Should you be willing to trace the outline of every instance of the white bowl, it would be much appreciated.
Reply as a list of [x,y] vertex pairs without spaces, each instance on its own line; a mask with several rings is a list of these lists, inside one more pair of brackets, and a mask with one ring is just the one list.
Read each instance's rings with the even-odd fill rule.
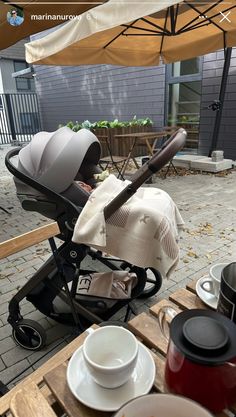
[[191,400],[184,397],[170,394],[150,394],[148,395],[142,396],[130,401],[123,406],[115,413],[113,417],[213,417],[211,413],[204,408],[199,404]]

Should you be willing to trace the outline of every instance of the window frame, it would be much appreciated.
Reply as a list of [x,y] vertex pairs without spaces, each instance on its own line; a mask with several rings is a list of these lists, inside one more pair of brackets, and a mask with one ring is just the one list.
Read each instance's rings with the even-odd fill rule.
[[[25,92],[29,91],[29,92],[33,91],[32,88],[31,80],[28,78],[17,78],[16,76],[15,80],[16,86],[16,90],[20,92],[26,91]],[[14,70],[15,72],[20,71],[20,70],[16,68],[16,64],[19,63],[25,64],[25,68],[21,68],[24,69],[30,68],[27,62],[23,60],[18,59],[20,60],[15,59],[14,61],[13,59]],[[23,81],[21,80],[27,81],[27,88],[20,88],[18,84],[18,81]]]
[[[173,63],[169,64],[166,64],[165,85],[166,86],[165,91],[165,100],[164,115],[165,125],[168,125],[169,111],[169,98],[170,90],[169,86],[174,84],[181,83],[185,83],[189,82],[200,81],[202,82],[203,74],[203,57],[201,56],[196,58],[200,59],[199,60],[199,72],[197,73],[187,75],[175,76],[172,75],[172,67]],[[202,86],[201,88],[201,98],[202,96]],[[200,116],[200,110],[199,112],[199,118]]]

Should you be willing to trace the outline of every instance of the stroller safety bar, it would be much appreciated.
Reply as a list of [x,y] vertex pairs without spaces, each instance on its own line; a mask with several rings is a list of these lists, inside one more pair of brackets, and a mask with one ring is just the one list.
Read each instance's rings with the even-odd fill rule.
[[131,179],[131,183],[125,188],[105,207],[104,211],[105,219],[107,219],[127,201],[147,179],[157,172],[169,162],[176,154],[176,153],[182,149],[186,141],[187,136],[187,132],[182,128],[180,128],[166,141],[160,150],[155,153],[151,159],[147,162],[133,175]]

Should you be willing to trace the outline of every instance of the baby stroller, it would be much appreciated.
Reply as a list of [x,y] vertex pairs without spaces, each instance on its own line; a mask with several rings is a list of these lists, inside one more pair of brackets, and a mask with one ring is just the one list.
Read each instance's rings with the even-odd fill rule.
[[[74,324],[81,331],[92,323],[100,324],[105,321],[110,320],[121,308],[126,307],[125,322],[129,319],[131,312],[136,313],[132,301],[139,297],[150,297],[160,290],[162,279],[160,272],[152,268],[141,268],[118,259],[105,256],[101,252],[82,244],[75,244],[71,240],[76,221],[88,199],[90,194],[79,185],[76,181],[82,181],[95,187],[94,174],[101,172],[97,165],[100,158],[100,145],[95,135],[90,131],[83,129],[76,133],[64,127],[53,133],[43,132],[36,134],[31,143],[23,148],[17,148],[8,152],[5,161],[7,168],[14,176],[18,196],[24,209],[28,211],[35,211],[57,222],[61,233],[57,236],[63,243],[57,248],[54,238],[49,239],[52,255],[10,301],[8,320],[13,329],[13,337],[20,346],[30,350],[40,350],[46,342],[46,332],[36,321],[23,319],[20,310],[20,303],[25,297],[41,312],[47,316],[61,323]],[[111,271],[120,271],[127,270],[131,273],[135,273],[137,277],[136,283],[128,298],[111,300],[104,297],[90,296],[77,293],[77,289],[79,278],[95,272],[94,270],[83,268],[83,262],[87,257]],[[132,177],[131,183],[121,192],[105,207],[104,213],[106,220],[132,196],[141,185],[152,175],[164,166],[184,145],[187,134],[183,129],[179,129],[164,145],[153,158],[140,168]],[[18,155],[18,165],[14,164],[11,159]]]

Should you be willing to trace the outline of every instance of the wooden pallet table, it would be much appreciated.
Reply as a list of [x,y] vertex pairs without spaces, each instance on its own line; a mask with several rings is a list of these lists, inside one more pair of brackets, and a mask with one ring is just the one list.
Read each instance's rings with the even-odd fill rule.
[[[82,345],[87,333],[84,332],[30,375],[21,382],[8,393],[0,399],[0,415],[12,417],[56,417],[60,416],[79,417],[106,417],[112,414],[95,411],[86,407],[72,396],[66,382],[66,372],[68,360],[76,349]],[[169,300],[163,300],[151,307],[149,313],[142,313],[134,318],[129,323],[129,329],[151,350],[156,366],[156,373],[153,390],[155,392],[165,392],[164,375],[165,356],[167,349],[167,342],[163,336],[158,325],[157,319],[157,315],[160,308],[166,305],[172,305],[176,307],[180,310],[194,308],[206,308],[204,304],[198,298],[195,291],[195,283],[191,283],[184,289],[180,289],[171,295]],[[236,406],[217,415],[217,417],[222,417],[233,416],[236,411]],[[94,324],[93,328],[97,328]]]

